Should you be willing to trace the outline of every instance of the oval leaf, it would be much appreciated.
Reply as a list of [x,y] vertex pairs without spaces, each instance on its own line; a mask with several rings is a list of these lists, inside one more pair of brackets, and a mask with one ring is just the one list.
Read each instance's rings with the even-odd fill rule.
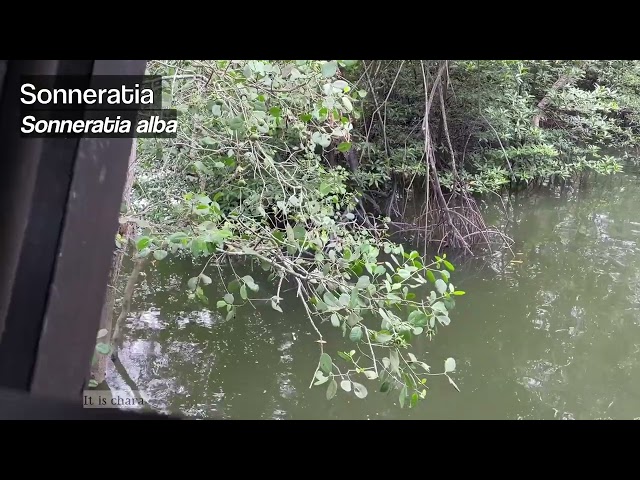
[[335,75],[337,71],[337,62],[334,60],[323,64],[322,68],[322,72],[323,76],[327,78],[331,77]]
[[399,395],[399,399],[400,407],[403,408],[408,394],[407,386],[405,384],[402,389]]
[[320,368],[324,373],[328,374],[331,372],[332,366],[332,360],[330,356],[326,353],[323,353],[320,358],[320,360],[319,364]]
[[337,387],[337,383],[335,379],[332,379],[329,384],[326,392],[326,396],[327,400],[330,400],[336,395],[338,386]]
[[108,330],[106,329],[100,329],[97,334],[97,338],[101,338],[107,335],[108,334]]
[[392,350],[389,355],[391,371],[393,373],[398,372],[400,362],[399,359],[399,355],[397,350]]
[[343,142],[339,144],[337,148],[339,152],[348,152],[351,148],[351,143],[349,142]]
[[437,279],[435,283],[435,287],[438,292],[438,293],[443,294],[445,293],[447,289],[447,285],[445,281],[441,279]]
[[364,372],[365,377],[370,380],[374,380],[374,379],[378,378],[378,374],[374,371],[368,370]]
[[361,276],[358,280],[356,286],[358,288],[365,288],[370,284],[370,280],[368,276]]
[[143,236],[138,239],[136,243],[136,248],[137,246],[138,251],[141,251],[145,248],[150,244],[151,240],[148,236]]
[[321,385],[327,382],[330,378],[330,377],[324,375],[322,372],[318,371],[315,376],[318,380],[313,384],[316,386]]
[[362,337],[362,329],[360,326],[357,326],[353,327],[350,333],[349,337],[351,341],[356,342],[360,341]]
[[454,358],[450,357],[446,359],[444,367],[445,368],[445,372],[447,373],[455,371],[456,367],[456,363]]
[[156,260],[160,261],[167,257],[168,253],[166,250],[158,249],[160,250],[155,250],[153,253],[153,255]]
[[341,380],[340,386],[344,391],[349,392],[351,391],[351,382],[347,380],[343,380],[342,382]]
[[359,383],[355,382],[353,382],[353,386],[354,392],[357,397],[361,399],[363,399],[367,396],[368,392],[365,386]]

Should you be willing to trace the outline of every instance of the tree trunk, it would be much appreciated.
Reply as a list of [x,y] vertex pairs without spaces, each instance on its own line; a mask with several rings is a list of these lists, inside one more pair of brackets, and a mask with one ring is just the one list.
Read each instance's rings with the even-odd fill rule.
[[[111,339],[114,307],[117,296],[117,292],[116,288],[120,274],[123,258],[126,251],[129,238],[133,233],[134,224],[130,222],[120,224],[118,231],[124,240],[124,245],[116,250],[113,258],[112,265],[100,321],[100,330],[105,329],[108,333],[99,339],[99,341],[107,344],[111,344]],[[135,176],[136,144],[134,140],[129,160],[129,167],[126,182],[123,193],[123,202],[129,212],[130,204],[131,189]],[[93,363],[91,369],[91,378],[100,384],[105,380],[108,355],[96,355],[96,359]]]
[[540,121],[544,114],[545,109],[548,107],[551,102],[551,98],[550,97],[552,93],[562,88],[568,84],[572,80],[572,76],[567,74],[568,75],[561,75],[559,79],[553,84],[550,90],[541,101],[537,104],[538,113],[535,114],[532,120],[533,125],[538,129],[540,125]]

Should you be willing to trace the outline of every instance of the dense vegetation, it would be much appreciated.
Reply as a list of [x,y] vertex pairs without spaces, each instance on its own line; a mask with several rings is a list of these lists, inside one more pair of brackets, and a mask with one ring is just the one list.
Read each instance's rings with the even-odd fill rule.
[[[164,76],[164,106],[178,109],[180,125],[177,139],[140,140],[132,206],[122,220],[136,225],[136,235],[131,240],[118,236],[117,247],[131,251],[139,270],[172,255],[191,255],[199,266],[185,286],[185,295],[240,322],[243,310],[264,302],[279,312],[282,284],[293,286],[305,308],[309,325],[317,334],[319,358],[317,371],[309,373],[312,385],[323,385],[330,400],[339,388],[364,399],[371,385],[383,392],[397,389],[401,406],[413,406],[425,395],[428,376],[446,376],[454,388],[455,359],[441,359],[434,369],[408,350],[413,336],[434,334],[448,324],[457,298],[465,293],[454,287],[455,268],[443,252],[455,250],[471,254],[510,240],[485,224],[477,202],[481,195],[534,184],[563,181],[589,170],[603,175],[620,170],[621,162],[605,153],[608,146],[632,151],[638,144],[640,69],[635,61],[233,61],[153,61],[148,73]],[[266,299],[250,268],[267,271],[278,293]],[[322,333],[328,328],[342,329],[345,345],[327,347]],[[214,276],[223,280],[226,292],[221,298],[209,298]]]

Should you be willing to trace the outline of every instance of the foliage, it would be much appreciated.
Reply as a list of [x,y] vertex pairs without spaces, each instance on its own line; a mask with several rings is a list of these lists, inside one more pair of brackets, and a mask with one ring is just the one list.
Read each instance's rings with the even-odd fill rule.
[[[464,187],[479,193],[499,190],[505,186],[520,182],[527,183],[556,177],[566,179],[587,170],[605,174],[621,171],[620,159],[600,153],[609,148],[621,150],[638,147],[638,115],[640,111],[640,64],[636,61],[510,61],[451,61],[447,63],[448,94],[446,100],[446,117],[451,141]],[[371,114],[373,125],[367,139],[379,147],[363,167],[388,165],[388,172],[411,177],[426,174],[419,123],[424,115],[423,80],[418,61],[398,61],[385,63],[372,61],[369,68],[379,73],[370,79],[374,94],[366,109]],[[452,155],[439,118],[444,116],[442,111],[437,111],[433,135],[437,142],[436,149],[439,153],[443,186],[454,189],[453,175],[448,165]],[[441,62],[427,61],[428,78],[432,81]],[[549,102],[542,112],[538,107],[546,96]],[[569,81],[560,88],[553,88],[563,77]],[[537,126],[533,120],[539,113],[542,119]],[[384,112],[377,121],[375,111]]]
[[[318,337],[320,354],[317,372],[310,372],[313,385],[328,383],[328,397],[335,395],[338,385],[360,399],[368,395],[367,381],[377,381],[383,392],[396,387],[401,395],[401,403],[411,406],[426,395],[426,376],[447,375],[451,383],[452,359],[441,372],[431,373],[428,365],[408,351],[412,337],[420,335],[434,336],[439,326],[448,325],[456,296],[463,295],[448,280],[453,266],[444,255],[425,265],[417,252],[405,252],[403,246],[390,241],[383,217],[364,222],[357,182],[340,156],[354,148],[354,122],[361,118],[361,101],[367,94],[342,75],[355,65],[355,61],[184,61],[151,63],[150,73],[163,75],[165,101],[179,110],[179,132],[176,139],[142,140],[139,145],[140,171],[135,185],[134,211],[127,212],[127,220],[139,223],[139,234],[135,239],[136,255],[161,261],[169,255],[189,255],[205,264],[186,284],[189,297],[217,307],[229,320],[242,316],[242,308],[264,304],[283,314],[280,292],[284,282],[293,284],[304,306],[308,322]],[[261,287],[252,276],[235,273],[240,264],[264,269],[277,286],[276,294],[263,299]],[[321,329],[340,328],[348,346],[346,353],[327,349]],[[227,285],[223,298],[209,298],[215,268]],[[429,297],[421,301],[413,290],[433,286]],[[371,185],[381,184],[385,179],[371,171],[368,181]],[[333,165],[326,160],[332,153],[337,159]]]
[[[614,173],[622,168],[618,159],[607,154],[609,147],[630,149],[638,146],[640,71],[636,61],[316,61],[220,60],[216,61],[151,61],[148,72],[163,76],[163,103],[179,110],[179,131],[176,139],[141,139],[133,206],[122,219],[137,223],[136,255],[160,262],[170,255],[190,255],[203,266],[185,285],[189,297],[217,307],[230,320],[240,316],[243,308],[264,304],[283,314],[280,294],[283,283],[294,287],[319,344],[319,362],[310,385],[323,386],[330,400],[340,389],[359,398],[366,397],[373,381],[382,392],[397,389],[401,406],[413,406],[426,395],[426,376],[445,375],[457,390],[451,375],[456,361],[449,357],[436,372],[409,351],[413,336],[432,336],[440,327],[448,325],[458,292],[450,281],[451,264],[442,252],[431,261],[416,251],[406,252],[402,244],[391,241],[390,227],[409,220],[396,206],[412,195],[425,203],[424,224],[445,235],[454,229],[462,243],[487,233],[471,194],[494,192],[513,184],[537,182],[551,178],[568,179],[581,172]],[[260,295],[265,290],[252,276],[236,273],[239,265],[263,269],[277,288],[275,295]],[[328,350],[321,331],[330,326],[342,330],[346,348]],[[215,270],[227,289],[221,298],[209,298]],[[429,208],[448,212],[444,218],[433,217]]]

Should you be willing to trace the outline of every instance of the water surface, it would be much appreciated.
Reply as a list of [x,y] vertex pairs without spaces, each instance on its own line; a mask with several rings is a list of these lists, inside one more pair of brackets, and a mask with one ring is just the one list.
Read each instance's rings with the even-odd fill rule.
[[[488,218],[501,222],[515,242],[513,253],[502,250],[484,259],[463,264],[456,269],[451,282],[468,294],[458,300],[450,326],[441,329],[433,341],[422,340],[413,351],[438,371],[446,356],[457,359],[457,369],[453,376],[461,392],[437,377],[430,384],[427,399],[414,409],[399,409],[397,396],[377,393],[373,382],[367,382],[370,394],[364,401],[341,391],[328,403],[323,387],[308,388],[318,360],[318,344],[294,290],[284,292],[283,316],[268,306],[242,310],[236,319],[226,322],[216,309],[208,310],[187,300],[183,288],[196,269],[188,262],[165,263],[162,270],[146,276],[125,332],[126,340],[121,356],[132,387],[133,383],[156,409],[204,418],[258,419],[589,419],[606,418],[627,419],[640,417],[640,174],[630,166],[622,174],[591,179],[574,185],[512,195],[507,205],[507,217],[492,215],[492,200],[487,207]],[[348,348],[337,331],[325,323],[329,351]],[[129,389],[122,376],[111,368],[108,380],[112,388]],[[213,283],[205,293],[214,301],[224,293]],[[276,292],[262,280],[260,292],[265,299]]]

